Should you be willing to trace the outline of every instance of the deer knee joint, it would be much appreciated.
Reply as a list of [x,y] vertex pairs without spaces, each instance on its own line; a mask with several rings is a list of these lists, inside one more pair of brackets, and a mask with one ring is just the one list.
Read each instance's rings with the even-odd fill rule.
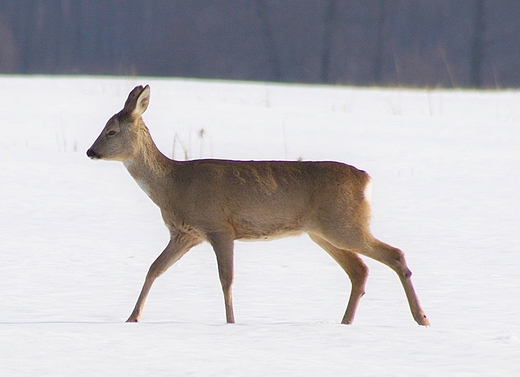
[[367,266],[365,265],[361,265],[356,269],[355,274],[350,274],[349,276],[351,279],[352,283],[356,283],[361,285],[364,286],[368,278],[369,274],[369,270]]
[[412,273],[410,269],[409,269],[405,260],[404,254],[403,252],[399,250],[399,252],[400,252],[398,257],[396,257],[396,264],[395,268],[397,273],[404,279],[409,279],[412,275]]
[[368,279],[369,273],[369,269],[366,265],[362,265],[362,268],[360,270],[360,275],[362,279],[362,280],[366,281]]
[[160,266],[159,266],[154,263],[150,266],[150,267],[146,276],[146,280],[150,280],[153,281],[161,275],[165,270],[160,268]]

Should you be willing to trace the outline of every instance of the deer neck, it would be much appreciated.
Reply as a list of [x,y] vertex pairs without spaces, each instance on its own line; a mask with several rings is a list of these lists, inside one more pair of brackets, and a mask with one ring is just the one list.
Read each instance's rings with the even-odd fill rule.
[[153,141],[147,129],[143,129],[138,132],[140,132],[137,145],[135,147],[137,152],[131,157],[123,162],[127,170],[145,193],[160,207],[162,203],[167,196],[165,192],[166,188],[170,186],[168,181],[172,178],[172,169],[174,165],[174,161],[168,158],[161,153]]

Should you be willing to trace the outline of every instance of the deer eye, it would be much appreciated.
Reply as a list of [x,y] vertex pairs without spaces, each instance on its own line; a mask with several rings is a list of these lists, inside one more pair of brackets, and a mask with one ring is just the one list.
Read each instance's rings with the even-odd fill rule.
[[116,131],[112,130],[110,130],[107,134],[107,136],[114,136],[116,133]]

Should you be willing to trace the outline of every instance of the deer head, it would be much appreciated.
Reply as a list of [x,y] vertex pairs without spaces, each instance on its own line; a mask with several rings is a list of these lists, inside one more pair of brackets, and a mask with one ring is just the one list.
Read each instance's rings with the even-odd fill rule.
[[111,117],[98,137],[93,144],[87,151],[87,156],[93,159],[99,159],[121,161],[125,161],[133,157],[138,147],[139,139],[138,135],[141,128],[145,127],[141,117],[148,107],[150,96],[150,88],[147,84],[145,87],[141,86],[135,87],[130,93],[126,101],[123,109],[118,113]]

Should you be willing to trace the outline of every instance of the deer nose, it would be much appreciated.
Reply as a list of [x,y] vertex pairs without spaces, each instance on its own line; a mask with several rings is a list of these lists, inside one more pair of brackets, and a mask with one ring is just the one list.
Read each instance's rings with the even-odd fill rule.
[[88,157],[92,159],[99,158],[100,158],[100,155],[98,153],[91,149],[88,149],[86,153]]

